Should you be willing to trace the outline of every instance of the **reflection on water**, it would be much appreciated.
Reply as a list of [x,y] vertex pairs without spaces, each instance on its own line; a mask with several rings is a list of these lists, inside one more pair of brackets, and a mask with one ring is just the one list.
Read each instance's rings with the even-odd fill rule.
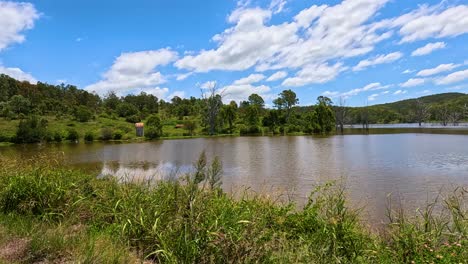
[[98,176],[99,178],[114,177],[120,182],[128,182],[151,183],[162,180],[173,180],[191,171],[191,166],[175,166],[175,163],[167,162],[157,164],[150,162],[136,162],[129,164],[122,164],[117,161],[110,161],[108,162],[103,162],[103,166],[101,171]]
[[223,188],[227,191],[237,190],[242,187],[249,187],[252,191],[265,192],[279,191],[302,204],[314,186],[332,180],[338,180],[346,186],[354,206],[365,206],[366,217],[372,221],[378,221],[384,218],[388,194],[392,193],[400,197],[410,210],[422,205],[442,189],[449,190],[455,186],[468,186],[468,135],[409,133],[400,134],[351,135],[323,137],[302,136],[292,137],[244,137],[206,138],[125,144],[82,144],[74,145],[64,144],[41,146],[34,145],[0,148],[0,154],[26,158],[38,153],[45,155],[62,151],[71,165],[95,172],[101,176],[113,175],[123,182],[131,180],[142,181],[169,179],[189,171],[193,162],[197,159],[201,151],[205,150],[209,160],[218,155],[224,165]]

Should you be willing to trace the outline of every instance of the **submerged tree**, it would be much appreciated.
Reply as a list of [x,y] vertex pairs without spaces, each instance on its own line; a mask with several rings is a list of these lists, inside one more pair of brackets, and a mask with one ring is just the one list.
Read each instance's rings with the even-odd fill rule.
[[414,115],[415,113],[415,119],[417,123],[418,123],[420,127],[424,121],[426,121],[429,116],[429,107],[419,98],[420,99],[416,99],[415,106],[415,110]]
[[205,103],[205,107],[206,112],[204,118],[205,123],[209,126],[209,135],[214,135],[216,131],[217,126],[218,116],[223,105],[222,100],[222,95],[218,92],[216,88],[216,84],[212,84],[208,89],[207,93],[202,92],[202,96]]
[[336,118],[337,127],[339,127],[340,133],[343,134],[344,132],[344,125],[346,122],[348,111],[346,107],[346,102],[343,97],[340,97],[339,105],[336,108],[335,114]]
[[332,102],[330,98],[322,96],[318,96],[317,101],[318,101],[317,106],[314,111],[316,112],[318,129],[321,133],[329,133],[332,131],[335,124],[335,114],[332,108]]

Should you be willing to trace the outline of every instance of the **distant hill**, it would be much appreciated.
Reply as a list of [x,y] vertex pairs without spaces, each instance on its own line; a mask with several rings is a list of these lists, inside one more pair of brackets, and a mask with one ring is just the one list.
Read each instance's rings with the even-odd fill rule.
[[370,106],[373,107],[385,107],[397,111],[403,109],[407,109],[413,107],[418,99],[424,103],[430,105],[442,104],[449,103],[453,103],[465,100],[468,100],[468,94],[460,93],[442,93],[440,94],[436,94],[425,96],[418,98],[408,99],[395,102],[391,103],[381,104]]

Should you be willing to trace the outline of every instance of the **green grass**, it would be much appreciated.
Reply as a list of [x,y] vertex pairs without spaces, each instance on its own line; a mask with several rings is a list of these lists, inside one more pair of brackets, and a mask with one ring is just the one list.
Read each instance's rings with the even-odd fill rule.
[[193,173],[182,176],[180,180],[165,181],[152,184],[118,183],[113,178],[99,179],[92,175],[76,170],[60,167],[60,160],[49,163],[39,159],[26,161],[0,160],[0,260],[7,263],[56,262],[111,263],[138,263],[143,260],[166,263],[413,263],[466,263],[468,256],[466,190],[458,189],[445,199],[441,198],[410,218],[397,208],[389,208],[390,223],[386,229],[374,234],[360,224],[358,213],[347,206],[344,189],[332,184],[323,185],[312,191],[307,205],[301,209],[290,203],[276,203],[260,195],[247,194],[234,198],[219,189],[221,170],[220,164],[214,161],[210,164],[203,155],[195,164]]

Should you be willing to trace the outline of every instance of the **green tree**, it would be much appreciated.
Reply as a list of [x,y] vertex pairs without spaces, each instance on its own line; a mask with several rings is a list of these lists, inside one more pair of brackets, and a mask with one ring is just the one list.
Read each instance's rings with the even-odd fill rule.
[[315,111],[317,120],[317,130],[321,133],[330,133],[333,129],[334,128],[336,119],[335,118],[335,113],[333,110],[332,105],[332,101],[328,97],[320,96],[317,99],[317,105],[314,111]]
[[132,116],[138,114],[138,109],[132,104],[125,102],[120,104],[117,107],[117,114],[121,117],[127,117]]
[[40,118],[36,116],[32,116],[24,120],[21,120],[19,124],[17,129],[16,134],[14,141],[17,143],[35,143],[43,141],[47,133],[47,125],[48,123],[46,119]]
[[163,128],[160,118],[156,115],[152,115],[147,119],[145,133],[145,137],[147,137],[149,139],[155,139],[161,137],[163,133],[162,126]]
[[221,112],[221,115],[223,119],[224,120],[228,123],[229,129],[229,133],[232,134],[233,132],[233,126],[235,121],[237,117],[237,113],[238,107],[236,102],[234,101],[232,101],[228,104],[230,105],[223,105]]
[[93,114],[86,106],[80,105],[75,111],[74,115],[76,120],[80,122],[87,122],[93,118]]
[[256,106],[260,109],[263,109],[264,107],[264,100],[260,95],[253,93],[255,94],[251,94],[248,98],[248,101],[250,106]]
[[20,95],[14,95],[9,101],[9,106],[12,112],[16,114],[22,114],[26,115],[30,113],[32,109],[31,108],[31,104],[30,100],[27,99]]
[[296,93],[291,90],[285,90],[280,93],[278,98],[274,100],[273,101],[274,105],[279,109],[277,110],[283,110],[283,108],[286,112],[286,122],[288,122],[291,114],[292,109],[295,105],[299,103],[299,99],[297,98]]

